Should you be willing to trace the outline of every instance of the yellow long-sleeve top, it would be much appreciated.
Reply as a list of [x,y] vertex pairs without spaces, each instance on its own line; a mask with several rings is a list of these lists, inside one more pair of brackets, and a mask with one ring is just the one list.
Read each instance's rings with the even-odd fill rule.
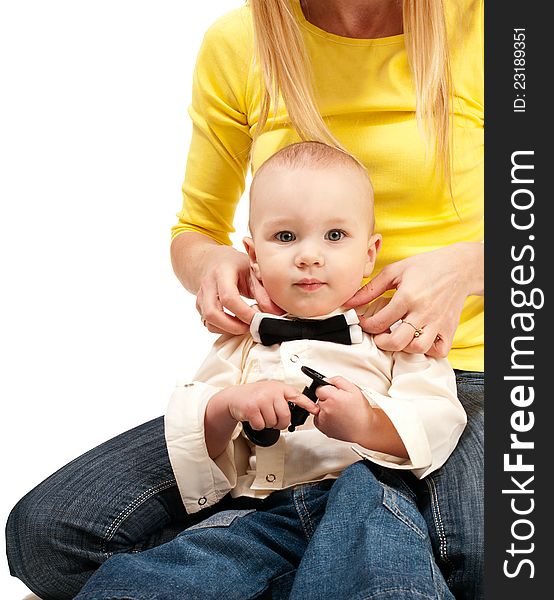
[[[375,190],[376,230],[384,236],[374,275],[384,266],[400,259],[462,241],[483,241],[483,0],[445,0],[453,89],[453,152],[452,197],[447,185],[437,175],[437,164],[432,152],[428,151],[415,119],[415,95],[403,34],[376,39],[351,39],[326,32],[306,21],[298,0],[291,0],[307,47],[313,71],[316,95],[320,112],[339,141],[367,167]],[[235,208],[244,190],[247,171],[250,165],[253,171],[278,149],[299,140],[288,119],[284,103],[280,102],[277,114],[252,145],[260,111],[261,89],[259,70],[254,61],[253,32],[250,10],[246,5],[218,19],[206,33],[197,58],[190,111],[193,129],[183,190],[184,201],[178,222],[172,229],[173,237],[185,231],[198,231],[223,244],[230,244]],[[466,301],[449,358],[454,369],[483,370],[483,298],[471,295]]]

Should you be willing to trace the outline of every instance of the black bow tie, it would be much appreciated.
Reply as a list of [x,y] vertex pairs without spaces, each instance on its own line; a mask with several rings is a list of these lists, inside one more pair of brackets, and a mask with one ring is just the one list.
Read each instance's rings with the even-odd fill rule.
[[261,317],[257,331],[262,344],[267,346],[287,341],[303,339],[309,339],[334,342],[348,345],[352,344],[350,328],[343,313],[326,319],[292,319],[274,318],[267,316]]

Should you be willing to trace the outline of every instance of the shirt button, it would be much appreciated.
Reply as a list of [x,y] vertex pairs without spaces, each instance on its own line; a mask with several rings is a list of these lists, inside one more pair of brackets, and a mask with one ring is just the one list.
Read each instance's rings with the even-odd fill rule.
[[269,474],[267,475],[266,476],[266,481],[272,483],[270,482],[274,482],[276,480],[276,476],[273,474]]
[[299,360],[299,356],[295,354],[293,354],[292,356],[291,354],[290,361],[294,363],[295,363]]
[[206,497],[200,497],[202,498],[198,499],[198,504],[201,506],[205,504],[206,504],[207,500]]

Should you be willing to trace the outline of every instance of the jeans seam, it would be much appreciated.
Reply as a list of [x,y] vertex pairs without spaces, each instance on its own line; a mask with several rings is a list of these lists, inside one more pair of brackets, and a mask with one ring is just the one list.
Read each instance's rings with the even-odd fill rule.
[[[295,508],[300,520],[302,527],[307,539],[311,539],[314,531],[313,527],[305,501],[304,496],[304,490],[301,486],[300,489],[294,490],[292,492]],[[298,490],[300,493],[302,507],[298,501],[297,492]]]
[[409,515],[404,513],[394,498],[394,493],[388,486],[384,488],[383,500],[382,502],[384,507],[388,510],[400,521],[408,527],[422,539],[425,540],[426,538],[425,532],[409,517]]
[[484,385],[484,380],[480,380],[462,379],[458,379],[457,382],[459,385],[470,386],[478,386],[480,387]]
[[[113,588],[108,592],[111,594],[125,594],[121,598],[115,600],[133,600],[132,596],[131,596],[126,588],[124,589]],[[81,592],[80,595],[83,599],[90,598],[94,600],[98,597],[96,592]],[[146,597],[141,596],[141,600],[155,600],[160,597],[156,594],[157,595],[150,595]]]
[[100,550],[107,558],[113,554],[112,552],[108,552],[106,546],[108,542],[112,539],[121,523],[141,505],[153,496],[158,493],[176,485],[176,480],[172,479],[160,483],[146,490],[137,497],[123,510],[116,517],[109,526],[103,536]]
[[355,600],[371,600],[377,598],[382,595],[387,594],[390,598],[390,594],[394,592],[395,594],[399,592],[405,593],[409,593],[413,596],[416,595],[429,600],[434,600],[434,598],[428,594],[420,591],[416,589],[408,588],[404,586],[400,587],[395,587],[385,588],[374,591],[368,595],[360,595],[355,597]]
[[[439,539],[439,554],[442,560],[453,570],[454,566],[448,555],[448,548],[444,525],[438,500],[438,496],[435,483],[433,479],[430,477],[425,480],[431,495],[431,503],[434,521]],[[451,583],[450,578],[447,583]]]

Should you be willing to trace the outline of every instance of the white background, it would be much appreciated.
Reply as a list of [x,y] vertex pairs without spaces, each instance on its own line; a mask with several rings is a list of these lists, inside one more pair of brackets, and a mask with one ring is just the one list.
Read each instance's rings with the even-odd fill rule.
[[[172,271],[169,258],[169,230],[181,205],[180,191],[191,130],[187,110],[191,95],[192,70],[203,32],[216,17],[242,4],[241,0],[210,0],[204,3],[181,0],[0,0],[0,369],[2,486],[0,512],[2,525],[18,499],[43,479],[76,456],[120,432],[162,414],[177,377],[192,375],[216,337],[202,328],[192,297],[180,286]],[[8,574],[3,534],[1,544],[0,599],[21,600],[27,593],[26,587]],[[235,241],[240,243],[246,221],[243,201],[239,211]]]

